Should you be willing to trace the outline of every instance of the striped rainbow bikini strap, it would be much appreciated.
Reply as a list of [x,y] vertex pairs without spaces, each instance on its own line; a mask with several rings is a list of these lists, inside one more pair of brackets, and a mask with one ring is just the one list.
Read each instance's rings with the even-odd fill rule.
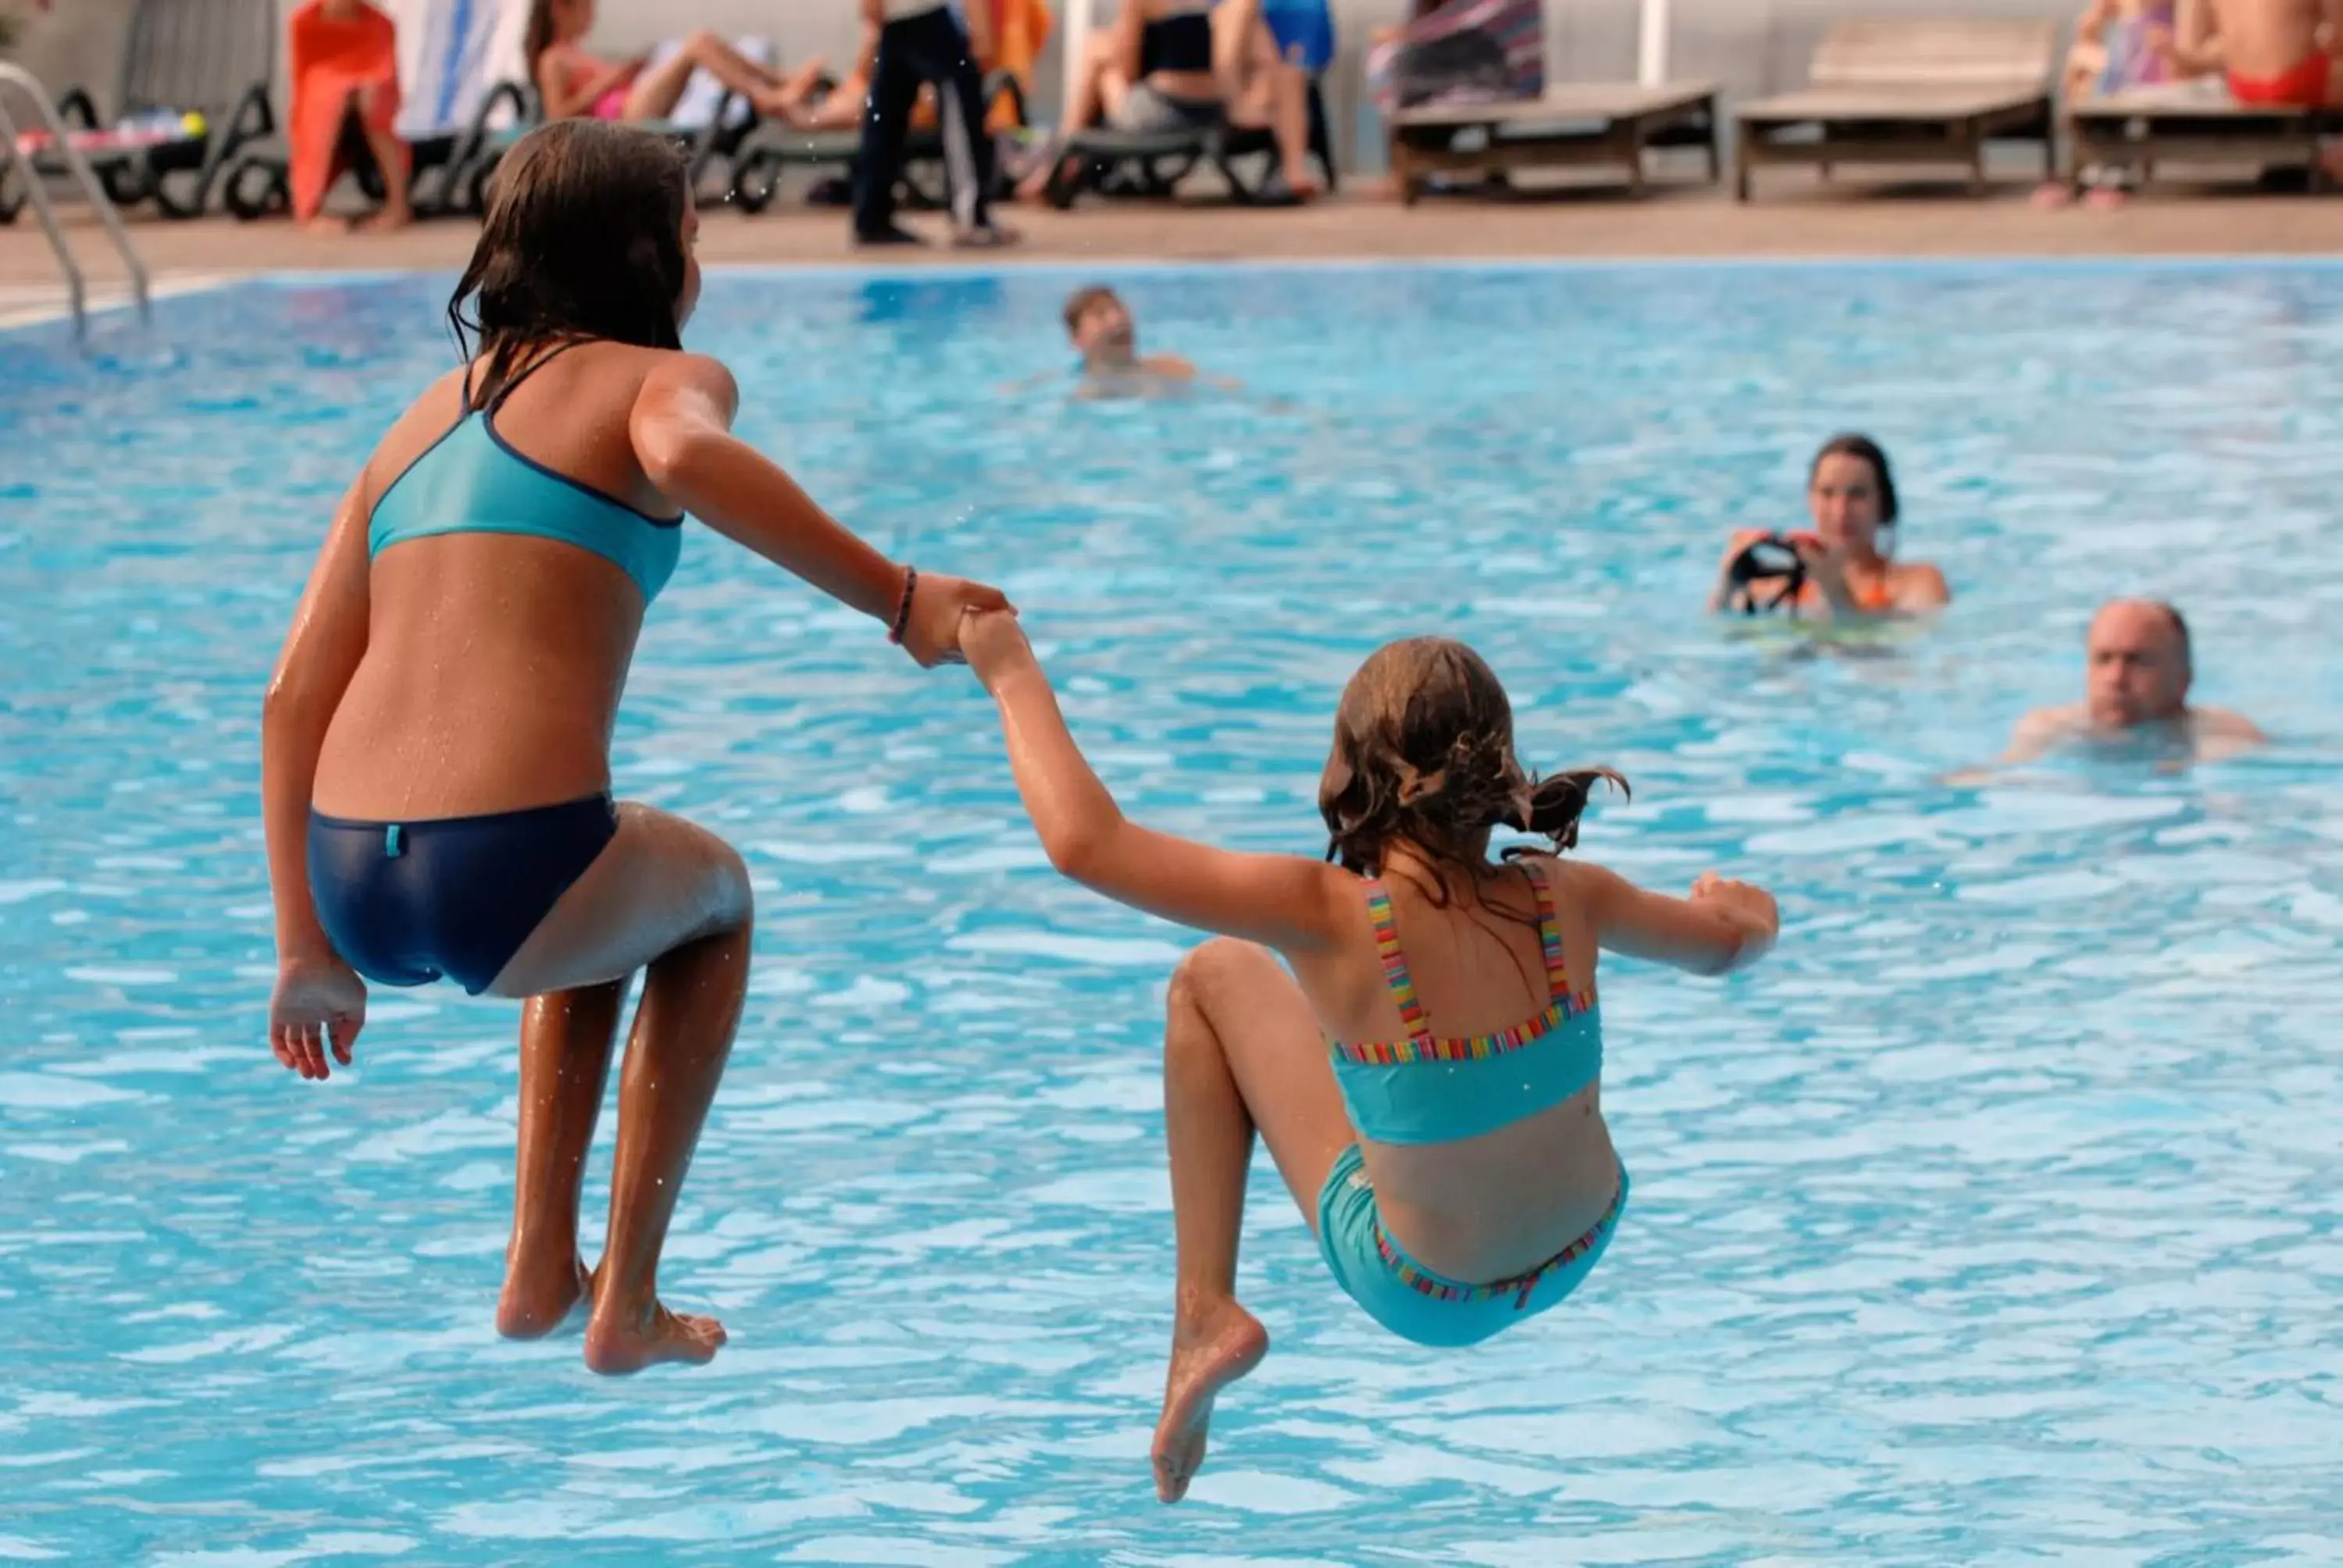
[[1367,901],[1384,977],[1413,1044],[1426,1045],[1432,1038],[1399,942],[1394,913],[1388,890],[1380,879],[1366,879]]
[[1545,869],[1534,862],[1523,860],[1523,868],[1535,887],[1540,916],[1539,927],[1551,1001],[1565,1001],[1572,996],[1553,890]]

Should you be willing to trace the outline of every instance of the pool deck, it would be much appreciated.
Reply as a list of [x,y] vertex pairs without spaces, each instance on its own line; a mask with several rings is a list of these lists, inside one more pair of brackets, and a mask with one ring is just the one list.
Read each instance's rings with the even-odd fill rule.
[[[1801,187],[1794,177],[1773,181],[1755,204],[1742,206],[1713,188],[1663,186],[1640,203],[1609,193],[1550,194],[1503,200],[1438,198],[1407,209],[1377,194],[1350,195],[1302,210],[1256,211],[1210,206],[1090,204],[1072,213],[1021,209],[1011,216],[1027,242],[1011,253],[892,250],[873,258],[890,267],[932,261],[1063,264],[1170,261],[1870,256],[2298,256],[2343,254],[2343,200],[2228,194],[2152,194],[2114,211],[2037,210],[2016,185],[1982,199],[1935,190],[1885,192],[1875,186]],[[157,284],[187,287],[242,273],[288,270],[457,269],[478,232],[468,220],[436,220],[389,236],[312,234],[278,221],[249,225],[221,218],[188,223],[136,221],[131,231]],[[712,211],[704,225],[701,255],[709,264],[852,265],[843,212],[798,208],[752,217]],[[29,212],[0,233],[0,323],[55,313],[64,297],[56,266]],[[65,215],[98,300],[117,297],[123,275],[89,212],[75,206]],[[914,214],[910,222],[934,231],[937,219]]]

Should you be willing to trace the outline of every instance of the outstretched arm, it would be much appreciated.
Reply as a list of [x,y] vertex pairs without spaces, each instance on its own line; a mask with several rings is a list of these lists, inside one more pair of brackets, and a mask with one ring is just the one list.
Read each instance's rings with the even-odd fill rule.
[[896,617],[907,590],[914,596],[903,643],[923,666],[954,656],[960,616],[968,608],[1005,608],[1008,603],[996,589],[935,574],[916,578],[830,518],[782,469],[729,431],[738,406],[738,385],[721,364],[697,355],[672,357],[647,377],[630,417],[630,438],[644,472],[661,493],[714,528],[839,600],[886,624]]
[[1067,877],[1117,900],[1187,926],[1247,939],[1291,954],[1324,950],[1342,941],[1345,920],[1358,920],[1356,901],[1342,898],[1347,875],[1323,863],[1298,857],[1231,852],[1149,829],[1127,820],[1071,738],[1045,675],[1013,616],[1003,612],[970,615],[960,636],[971,667],[996,701],[1019,791],[1054,867]]
[[1696,882],[1689,898],[1680,899],[1647,890],[1604,869],[1584,862],[1559,861],[1596,923],[1598,942],[1605,950],[1706,975],[1720,975],[1755,961],[1771,949],[1778,932],[1779,916],[1774,899],[1761,889],[1706,874]]

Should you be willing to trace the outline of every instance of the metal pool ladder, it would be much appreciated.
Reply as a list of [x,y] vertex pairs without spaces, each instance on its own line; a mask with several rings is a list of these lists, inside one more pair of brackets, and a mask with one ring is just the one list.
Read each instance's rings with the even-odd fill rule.
[[[39,81],[20,66],[0,60],[0,85],[12,85],[24,92],[45,121],[52,139],[50,144],[95,211],[129,275],[135,300],[142,322],[151,318],[147,273],[112,202],[68,132],[54,99]],[[84,341],[86,332],[86,289],[81,269],[66,240],[33,156],[19,147],[16,126],[0,95],[0,176],[5,176],[12,159],[19,168],[30,200],[66,279],[76,342]]]

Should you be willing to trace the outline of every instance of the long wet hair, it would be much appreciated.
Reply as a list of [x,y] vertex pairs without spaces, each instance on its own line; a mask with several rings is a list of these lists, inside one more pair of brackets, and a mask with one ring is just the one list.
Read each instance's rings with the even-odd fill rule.
[[[1390,845],[1405,840],[1431,858],[1441,884],[1435,900],[1445,903],[1449,871],[1472,878],[1484,862],[1488,835],[1500,825],[1547,839],[1556,853],[1575,846],[1579,823],[1595,783],[1605,780],[1627,793],[1627,780],[1608,768],[1572,770],[1541,779],[1525,771],[1515,756],[1511,703],[1496,676],[1473,650],[1453,639],[1421,638],[1391,643],[1372,655],[1350,679],[1336,716],[1334,740],[1320,787],[1320,808],[1330,832],[1329,859],[1362,875],[1380,875]],[[1506,851],[1507,859],[1528,850],[1518,846]]]
[[480,239],[448,306],[447,316],[462,355],[487,360],[473,394],[475,407],[485,406],[533,350],[553,343],[600,339],[669,350],[681,347],[677,315],[689,273],[681,229],[692,197],[686,156],[675,144],[648,132],[606,122],[575,119],[547,124],[521,138],[496,168]]

